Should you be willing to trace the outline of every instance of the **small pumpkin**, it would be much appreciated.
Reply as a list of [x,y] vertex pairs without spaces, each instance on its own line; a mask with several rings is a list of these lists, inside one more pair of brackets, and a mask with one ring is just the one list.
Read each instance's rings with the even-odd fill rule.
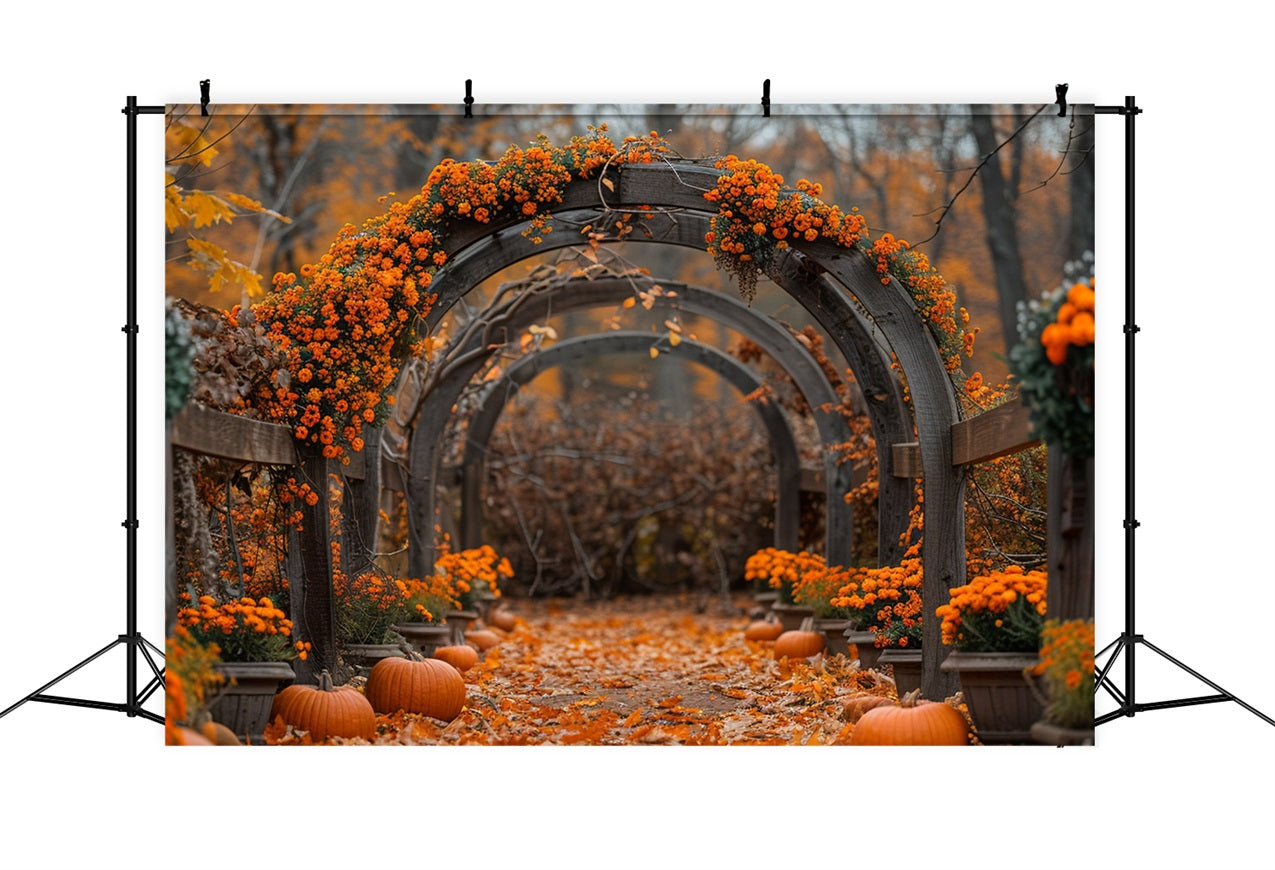
[[782,622],[759,620],[750,623],[746,629],[744,635],[746,641],[765,642],[775,641],[783,632]]
[[866,694],[853,697],[844,703],[842,714],[842,718],[849,723],[857,723],[867,712],[880,706],[891,705],[895,703],[892,699],[879,695]]
[[465,682],[454,666],[437,659],[431,660],[412,652],[407,658],[389,658],[379,661],[370,671],[365,689],[367,699],[376,713],[389,714],[400,710],[424,715],[449,722],[458,716],[464,705],[466,694]]
[[906,694],[899,705],[881,705],[866,712],[856,725],[849,741],[850,745],[969,745],[969,729],[965,718],[956,709],[945,703],[923,701],[919,700],[919,689]]
[[806,658],[816,655],[825,649],[826,640],[822,632],[796,630],[784,632],[775,640],[774,651],[774,657],[778,660],[786,658]]
[[172,729],[166,729],[166,745],[205,746],[214,744],[197,730],[183,726]]
[[275,696],[270,715],[271,722],[278,716],[295,730],[308,732],[312,742],[322,742],[331,737],[372,739],[376,736],[375,715],[372,706],[364,696],[351,686],[335,687],[327,670],[320,673],[318,686],[296,684],[286,687]]
[[485,651],[499,644],[501,641],[500,637],[490,630],[482,629],[465,632],[465,640],[481,651]]
[[437,647],[434,651],[433,657],[450,664],[462,673],[474,666],[478,660],[478,652],[471,646],[466,644]]
[[242,741],[225,725],[214,720],[209,720],[200,729],[200,733],[214,745],[224,746],[229,745],[242,745]]
[[491,626],[506,632],[513,631],[516,625],[516,616],[511,612],[504,609],[496,609],[484,620]]

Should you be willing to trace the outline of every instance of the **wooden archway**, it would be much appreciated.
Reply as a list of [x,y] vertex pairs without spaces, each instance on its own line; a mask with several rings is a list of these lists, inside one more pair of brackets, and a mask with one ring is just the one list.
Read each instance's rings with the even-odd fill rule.
[[[768,274],[818,321],[850,362],[866,355],[856,338],[877,333],[887,341],[908,383],[924,475],[923,599],[931,616],[923,622],[923,691],[929,697],[944,697],[956,685],[938,670],[943,654],[939,621],[931,615],[936,602],[946,601],[949,588],[965,582],[964,475],[952,462],[951,426],[961,419],[954,388],[934,340],[907,290],[892,277],[883,281],[862,252],[819,240],[793,242],[792,247],[778,252]],[[658,212],[652,221],[641,220],[630,240],[649,232],[652,240],[692,245],[686,234],[692,214],[708,219],[717,211],[702,195],[715,187],[720,170],[697,164],[652,163],[609,168],[607,188],[592,180],[567,183],[561,201],[550,210],[556,221],[596,222],[609,211]],[[508,220],[500,225],[469,223],[454,225],[444,245],[450,261],[436,275],[430,291],[438,295],[427,322],[433,327],[479,281],[531,254],[501,230],[523,226],[520,221]],[[887,387],[888,378],[880,381],[882,402],[896,394]],[[877,432],[880,450],[897,442]],[[865,319],[845,316],[857,305]],[[418,517],[424,528],[432,528],[431,518]],[[882,499],[886,497],[887,475],[882,475]],[[703,247],[702,232],[692,244]],[[881,363],[876,347],[869,356]],[[862,383],[868,376],[855,371]]]
[[[489,326],[454,352],[460,362],[441,376],[418,402],[413,446],[412,499],[425,505],[425,515],[433,516],[433,484],[442,478],[438,447],[448,424],[450,412],[466,387],[498,346],[512,342],[530,325],[551,315],[598,306],[617,306],[639,287],[656,283],[676,296],[653,296],[654,307],[673,308],[705,316],[744,335],[765,350],[791,378],[810,409],[824,447],[846,442],[852,436],[844,418],[830,408],[840,400],[817,363],[784,326],[752,309],[732,295],[680,282],[629,276],[569,279],[547,289],[522,292],[484,317]],[[827,516],[826,556],[832,564],[851,564],[853,509],[842,497],[851,485],[851,469],[827,449],[824,456]],[[411,547],[410,557],[413,576],[430,572],[428,547]],[[890,532],[896,540],[906,528],[907,516],[895,517]]]
[[[493,430],[509,400],[526,384],[548,369],[608,354],[640,354],[647,358],[650,348],[659,344],[661,360],[666,354],[689,360],[716,372],[745,396],[763,384],[760,376],[725,352],[688,338],[673,346],[652,333],[629,330],[571,337],[544,349],[527,354],[510,364],[502,376],[488,388],[467,427],[463,467],[461,530],[462,546],[478,546],[481,536],[481,494],[486,475],[486,452]],[[752,403],[768,433],[776,468],[776,509],[774,527],[774,546],[792,551],[798,549],[800,462],[795,437],[782,412],[772,403]]]

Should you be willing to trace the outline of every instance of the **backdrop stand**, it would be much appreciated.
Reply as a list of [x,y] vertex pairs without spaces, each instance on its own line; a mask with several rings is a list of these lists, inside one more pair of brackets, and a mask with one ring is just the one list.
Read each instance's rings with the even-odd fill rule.
[[[163,724],[164,717],[142,708],[142,704],[164,684],[164,672],[157,664],[152,651],[162,659],[164,652],[139,634],[137,624],[137,332],[137,115],[142,114],[164,114],[165,106],[138,106],[136,96],[129,96],[123,112],[126,117],[126,184],[127,188],[126,243],[126,277],[127,321],[123,329],[127,340],[126,461],[127,517],[123,523],[127,539],[126,572],[126,632],[100,649],[1,712],[2,717],[30,701],[117,711]],[[122,703],[47,694],[47,690],[121,644],[126,648],[126,694]],[[138,655],[144,659],[153,677],[138,691]]]
[[[1136,107],[1134,96],[1127,96],[1123,106],[1094,106],[1095,114],[1119,114],[1125,117],[1126,234],[1125,239],[1125,357],[1126,361],[1125,448],[1126,473],[1125,482],[1125,628],[1119,637],[1096,654],[1095,662],[1110,651],[1111,655],[1105,666],[1095,669],[1095,692],[1101,687],[1116,700],[1119,708],[1094,719],[1095,727],[1122,716],[1129,717],[1143,711],[1234,701],[1273,726],[1275,720],[1245,702],[1151,643],[1135,631],[1135,532],[1139,525],[1135,518],[1134,373],[1134,338],[1139,329],[1134,322],[1135,283],[1134,190],[1134,119],[1142,110]],[[1135,692],[1135,652],[1140,644],[1215,690],[1215,694],[1146,703],[1137,703]],[[1124,651],[1125,690],[1121,691],[1114,683],[1111,676],[1114,665]],[[1066,86],[1059,86],[1061,103]]]

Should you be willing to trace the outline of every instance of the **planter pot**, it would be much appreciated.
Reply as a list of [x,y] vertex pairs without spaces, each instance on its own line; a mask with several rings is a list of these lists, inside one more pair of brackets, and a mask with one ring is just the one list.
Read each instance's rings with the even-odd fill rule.
[[857,649],[857,654],[861,669],[868,669],[876,666],[883,650],[875,646],[876,636],[874,632],[848,629],[843,632],[844,642],[848,645],[853,644]]
[[479,618],[478,612],[474,610],[462,610],[445,612],[445,624],[452,626],[452,642],[457,645],[464,645],[465,641],[465,634],[471,623]]
[[890,647],[880,651],[877,661],[878,665],[889,665],[892,669],[892,674],[899,698],[914,690],[919,690],[921,686],[922,654],[920,649],[900,649],[896,647]]
[[377,662],[385,658],[404,656],[401,646],[397,644],[356,644],[352,643],[345,645],[342,649],[342,656],[346,663],[353,667],[359,675],[366,676]]
[[979,738],[984,744],[1022,743],[1031,741],[1031,725],[1041,718],[1043,711],[1042,705],[1023,676],[1023,669],[1035,665],[1038,660],[1035,654],[998,652],[978,653],[954,651],[943,661],[941,670],[959,674],[965,701]]
[[411,647],[415,651],[427,657],[431,656],[437,647],[449,645],[452,637],[453,627],[445,622],[441,623],[410,622],[393,626],[395,631],[400,634]]
[[814,631],[820,631],[825,635],[827,652],[831,654],[838,654],[849,657],[850,653],[849,646],[844,635],[849,625],[849,621],[845,619],[835,619],[815,618],[813,625]]
[[226,678],[226,684],[208,707],[213,719],[229,728],[238,738],[249,744],[264,745],[264,730],[269,722],[269,715],[275,694],[285,685],[296,679],[292,668],[287,662],[224,662],[216,667]]
[[785,631],[792,631],[799,630],[804,620],[808,618],[813,618],[813,608],[801,605],[776,603],[771,608],[780,621]]
[[1094,746],[1094,728],[1078,729],[1069,728],[1042,721],[1037,721],[1030,727],[1030,734],[1033,740],[1044,745],[1065,746],[1071,745]]

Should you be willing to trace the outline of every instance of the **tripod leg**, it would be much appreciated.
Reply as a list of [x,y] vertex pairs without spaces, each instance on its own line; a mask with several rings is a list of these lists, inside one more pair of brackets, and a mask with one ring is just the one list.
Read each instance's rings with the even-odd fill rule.
[[1095,691],[1100,687],[1109,693],[1123,709],[1127,703],[1124,694],[1112,684],[1108,676],[1125,646],[1125,637],[1122,636],[1106,647],[1096,658],[1104,653],[1114,645],[1116,648],[1106,666],[1095,670]]
[[1275,720],[1235,696],[1207,678],[1149,642],[1143,639],[1141,643],[1160,656],[1204,683],[1251,712],[1271,725],[1275,725]]
[[121,636],[98,651],[29,694],[19,701],[13,704],[0,713],[0,719],[23,704],[34,699],[62,680],[68,677],[106,653],[118,645],[126,641]]

